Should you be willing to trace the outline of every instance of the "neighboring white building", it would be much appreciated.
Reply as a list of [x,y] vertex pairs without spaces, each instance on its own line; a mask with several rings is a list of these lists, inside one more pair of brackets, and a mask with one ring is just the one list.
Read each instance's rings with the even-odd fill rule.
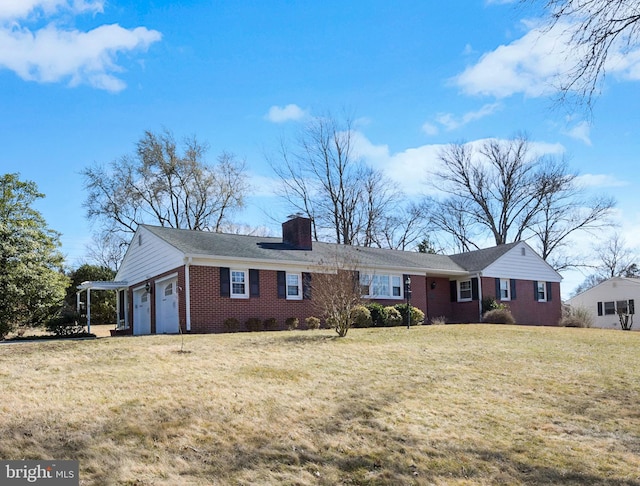
[[[565,302],[572,307],[582,307],[588,309],[594,317],[594,327],[612,329],[621,329],[618,312],[631,314],[631,318],[635,317],[635,302],[640,303],[640,278],[613,277],[577,295]],[[640,329],[640,322],[634,324],[633,329]]]

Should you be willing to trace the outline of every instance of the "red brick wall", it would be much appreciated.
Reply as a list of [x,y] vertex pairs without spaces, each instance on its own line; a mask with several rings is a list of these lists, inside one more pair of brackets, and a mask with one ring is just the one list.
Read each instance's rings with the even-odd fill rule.
[[256,317],[264,320],[272,317],[277,319],[280,330],[285,328],[285,320],[290,317],[296,317],[300,320],[299,327],[303,328],[305,324],[304,319],[315,314],[310,300],[294,300],[278,299],[277,286],[277,271],[260,270],[259,276],[260,296],[246,299],[233,298],[220,296],[220,269],[216,267],[190,266],[191,295],[191,332],[198,333],[225,332],[224,321],[228,318],[236,318],[240,323],[240,330],[245,330],[245,323],[247,319]]
[[[277,298],[277,272],[261,270],[259,274],[260,296],[241,299],[220,296],[220,268],[191,265],[189,269],[191,289],[191,333],[227,332],[223,322],[230,317],[238,319],[240,325],[238,330],[246,330],[245,323],[247,319],[256,317],[263,321],[268,318],[276,318],[280,329],[286,329],[285,320],[290,317],[298,317],[300,329],[305,327],[304,318],[316,315],[311,300],[290,300]],[[449,278],[416,276],[411,275],[412,296],[411,304],[425,312],[425,322],[429,323],[430,319],[444,316],[447,322],[479,322],[479,301],[463,302],[450,302]],[[557,325],[561,315],[560,283],[552,283],[552,299],[547,302],[534,302],[533,281],[517,280],[516,299],[507,302],[518,324],[545,325]],[[157,280],[173,273],[178,273],[179,320],[182,331],[186,331],[185,267],[179,267],[154,278],[136,283],[129,287],[129,322],[133,324],[133,300],[132,289],[148,282],[154,287]],[[495,297],[495,279],[483,277],[481,282],[483,297]],[[155,332],[155,294],[151,295],[151,333]],[[404,300],[375,300],[384,305],[393,305],[407,302]]]
[[[538,302],[534,300],[533,280],[516,280],[516,298],[513,300],[502,302],[508,306],[515,319],[517,324],[557,326],[561,317],[561,307],[560,283],[551,283],[551,299],[546,302]],[[500,301],[496,296],[495,287],[495,278],[482,277],[483,295],[486,297],[493,297]]]
[[447,322],[450,321],[452,313],[452,303],[450,302],[449,287],[449,279],[440,277],[426,277],[426,305],[425,320],[428,324],[432,318],[436,318],[443,317],[447,318]]

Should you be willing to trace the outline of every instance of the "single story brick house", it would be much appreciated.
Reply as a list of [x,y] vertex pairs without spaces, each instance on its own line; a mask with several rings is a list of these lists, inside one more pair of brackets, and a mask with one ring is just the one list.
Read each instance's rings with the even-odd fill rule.
[[282,237],[260,237],[186,230],[144,225],[137,229],[115,278],[114,286],[118,288],[118,307],[120,326],[135,334],[190,332],[195,333],[225,332],[224,320],[235,317],[242,324],[249,318],[276,318],[282,329],[288,317],[298,317],[303,328],[306,317],[315,315],[310,287],[314,272],[324,271],[321,262],[331,261],[338,254],[357,262],[360,282],[365,298],[388,305],[405,302],[404,280],[410,276],[411,304],[425,312],[425,321],[443,315],[448,322],[480,322],[482,298],[491,297],[507,302],[518,324],[557,325],[561,316],[560,275],[523,241],[451,256],[341,245],[311,241],[311,220],[297,216],[284,223]]

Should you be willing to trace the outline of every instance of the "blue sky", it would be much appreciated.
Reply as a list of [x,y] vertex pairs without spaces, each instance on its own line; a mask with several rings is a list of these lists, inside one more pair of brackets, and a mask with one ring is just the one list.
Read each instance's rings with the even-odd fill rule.
[[[235,1],[1,0],[0,13],[0,173],[19,172],[22,178],[34,181],[47,197],[37,205],[50,227],[62,233],[63,250],[71,266],[83,260],[92,229],[82,205],[86,196],[80,171],[94,162],[106,163],[130,152],[145,130],[171,129],[177,138],[193,135],[209,143],[211,160],[224,149],[246,159],[254,187],[246,210],[233,218],[239,223],[268,226],[278,235],[278,225],[289,213],[272,197],[273,175],[264,154],[276,148],[280,135],[289,135],[309,116],[346,110],[355,116],[359,151],[370,164],[383,170],[413,198],[429,191],[425,182],[443,143],[508,137],[525,131],[539,152],[565,156],[588,188],[617,198],[616,218],[630,247],[638,240],[638,152],[640,56],[635,52],[613,56],[602,93],[590,118],[583,112],[570,112],[553,104],[553,86],[572,53],[567,52],[560,29],[540,35],[534,11],[506,0],[450,2],[399,1]],[[583,279],[581,273],[565,274],[564,294]],[[574,243],[587,253],[595,238],[584,237]]]

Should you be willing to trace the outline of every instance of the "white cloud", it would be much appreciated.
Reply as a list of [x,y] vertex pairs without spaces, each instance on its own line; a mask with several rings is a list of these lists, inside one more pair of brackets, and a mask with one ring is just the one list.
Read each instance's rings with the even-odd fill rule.
[[[556,91],[559,86],[565,85],[569,71],[575,67],[583,56],[583,50],[570,45],[569,41],[579,24],[559,23],[550,29],[542,29],[528,22],[522,22],[529,30],[524,36],[508,44],[502,45],[490,52],[483,54],[478,62],[464,70],[461,74],[453,79],[454,83],[461,88],[464,93],[470,95],[486,95],[504,99],[519,92],[529,97],[537,97],[546,96]],[[627,52],[621,43],[611,46],[605,68],[607,74],[630,80],[640,80],[640,49]]]
[[[60,11],[65,10],[74,14],[89,12],[102,12],[103,1],[67,0],[11,0],[3,3],[0,9],[0,19],[10,19],[7,25],[0,26],[0,68],[9,69],[25,80],[44,83],[66,81],[72,86],[86,84],[96,88],[114,92],[121,91],[127,85],[113,74],[124,70],[116,62],[119,53],[146,49],[161,38],[160,32],[142,27],[126,29],[116,24],[100,26],[90,31],[64,30],[55,24],[55,15]],[[24,25],[30,14],[37,10],[41,11],[50,23],[43,28],[33,31]]]
[[611,188],[622,187],[630,185],[630,182],[622,180],[611,174],[585,174],[577,176],[576,181],[579,185],[586,188]]
[[426,134],[430,136],[434,136],[438,134],[439,130],[437,126],[429,122],[425,122],[422,126],[422,131]]
[[[452,113],[443,113],[436,116],[436,121],[448,131],[451,131],[466,125],[471,122],[481,119],[494,113],[501,108],[501,103],[493,103],[491,104],[486,104],[478,110],[465,113],[462,117],[456,118]],[[423,129],[424,131],[424,124]]]
[[464,93],[472,95],[489,95],[498,98],[508,97],[516,93],[523,93],[528,96],[535,97],[547,95],[554,90],[554,82],[566,60],[566,56],[561,49],[566,46],[565,31],[560,27],[547,32],[534,28],[521,38],[507,45],[502,45],[493,51],[484,54],[476,64],[469,67],[455,79],[456,84],[461,87]]
[[87,0],[3,0],[0,3],[0,20],[23,19],[37,11],[41,11],[46,15],[51,15],[58,10],[67,9],[77,14],[89,11],[94,13],[103,12],[104,0],[95,0],[93,1]]
[[307,112],[295,104],[289,104],[283,107],[275,106],[271,107],[265,117],[265,119],[274,123],[283,123],[287,121],[295,121],[303,119],[307,116]]
[[570,137],[583,142],[586,146],[591,146],[592,144],[590,137],[590,124],[586,121],[582,121],[576,125],[565,132],[564,133]]

